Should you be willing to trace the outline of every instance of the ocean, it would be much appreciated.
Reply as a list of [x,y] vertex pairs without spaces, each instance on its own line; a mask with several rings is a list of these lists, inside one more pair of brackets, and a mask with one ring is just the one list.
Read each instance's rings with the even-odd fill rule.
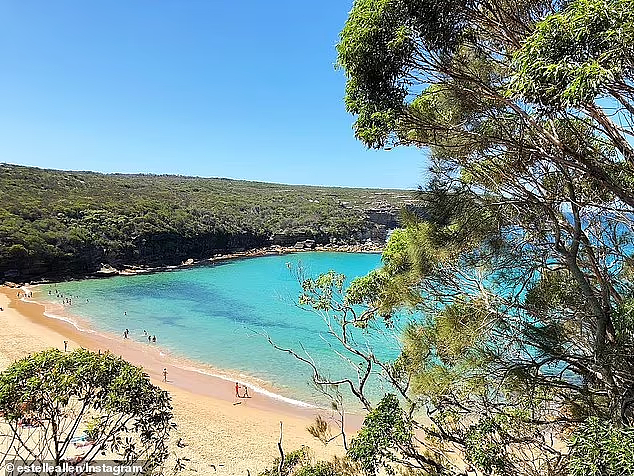
[[[333,378],[356,378],[355,359],[348,361],[336,353],[343,349],[329,333],[324,316],[296,306],[301,287],[296,274],[290,270],[301,266],[307,276],[316,276],[331,270],[344,274],[348,280],[361,276],[380,266],[380,254],[305,252],[286,255],[276,255],[222,262],[211,265],[143,275],[81,280],[40,286],[37,290],[36,300],[46,302],[54,317],[72,320],[77,326],[123,338],[123,330],[129,329],[131,339],[147,343],[147,334],[156,336],[158,342],[146,344],[156,346],[171,358],[182,360],[182,365],[232,380],[236,379],[281,398],[321,406],[330,404],[310,383],[311,369],[290,355],[273,348],[268,341],[268,336],[280,346],[294,349],[297,353],[314,361],[324,374]],[[399,325],[390,330],[378,322],[370,331],[354,330],[355,343],[383,359],[394,359],[399,353]],[[379,377],[372,379],[370,393],[379,395],[386,391]],[[356,403],[346,396],[349,406]],[[62,304],[69,297],[72,304]]]

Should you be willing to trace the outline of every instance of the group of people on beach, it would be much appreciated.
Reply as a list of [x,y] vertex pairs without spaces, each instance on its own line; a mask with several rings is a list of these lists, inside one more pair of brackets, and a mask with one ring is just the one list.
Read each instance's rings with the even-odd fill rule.
[[149,344],[150,343],[156,343],[156,335],[149,335],[146,330],[143,330],[143,335],[146,336],[147,336]]
[[[72,299],[74,298],[79,299],[80,296],[72,296],[74,295],[65,296],[62,292],[61,294],[57,288],[54,289],[55,293],[55,297],[61,299],[62,299],[62,304],[67,305],[72,305]],[[49,290],[47,294],[52,295],[53,294],[52,290]],[[87,298],[86,300],[87,304],[89,301]],[[25,297],[29,297],[31,296],[27,296]]]
[[20,298],[20,297],[25,298],[31,298],[32,296],[32,292],[22,292],[18,291],[17,293],[17,297]]
[[235,384],[235,390],[236,398],[250,398],[250,397],[248,393],[248,389],[246,385],[242,385],[242,387],[244,390],[244,394],[242,395],[240,395],[239,391],[241,386],[240,385],[237,381]]
[[[157,342],[156,335],[152,335],[148,334],[146,330],[143,330],[143,336],[147,336],[148,342],[149,343],[155,343]],[[126,328],[123,333],[123,338],[128,340],[130,331]]]

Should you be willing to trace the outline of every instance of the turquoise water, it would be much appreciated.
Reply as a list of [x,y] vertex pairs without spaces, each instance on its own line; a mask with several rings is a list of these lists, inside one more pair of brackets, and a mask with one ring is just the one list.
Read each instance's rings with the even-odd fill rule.
[[[310,252],[290,255],[277,255],[227,262],[211,266],[145,275],[75,281],[41,286],[40,299],[58,303],[62,300],[55,297],[55,292],[74,297],[66,312],[89,322],[95,329],[121,335],[125,328],[130,329],[130,339],[147,342],[144,331],[157,336],[157,345],[173,354],[221,369],[231,376],[258,386],[273,388],[275,392],[286,397],[312,403],[323,404],[309,382],[311,373],[308,367],[289,355],[273,349],[266,336],[282,346],[291,347],[301,353],[305,350],[320,367],[329,370],[326,374],[332,377],[354,376],[351,366],[336,355],[337,343],[329,336],[322,316],[294,305],[301,289],[298,280],[289,270],[288,264],[301,265],[311,277],[332,269],[346,275],[348,279],[364,275],[380,265],[380,255],[374,254],[327,253]],[[355,336],[358,344],[371,348],[380,358],[394,358],[398,353],[398,340],[389,332],[385,335],[380,332],[368,334],[358,331]],[[374,392],[381,392],[380,383],[373,382]]]

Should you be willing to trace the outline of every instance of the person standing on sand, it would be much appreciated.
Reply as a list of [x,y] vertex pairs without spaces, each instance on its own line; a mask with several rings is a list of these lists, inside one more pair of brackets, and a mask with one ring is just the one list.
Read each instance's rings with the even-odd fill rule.
[[235,385],[235,389],[236,397],[240,399],[239,390],[240,387],[238,382],[236,382]]
[[63,341],[64,345],[64,352],[67,352],[67,349],[68,341],[66,340]]
[[163,370],[163,377],[164,377],[163,381],[166,382],[167,382],[167,375],[168,373],[165,367]]
[[250,398],[248,393],[248,389],[246,385],[242,387],[244,388],[244,393],[243,398]]

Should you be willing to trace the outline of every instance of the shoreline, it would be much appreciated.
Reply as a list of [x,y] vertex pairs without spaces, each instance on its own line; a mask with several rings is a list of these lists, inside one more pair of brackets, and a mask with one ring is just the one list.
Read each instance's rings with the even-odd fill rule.
[[[258,395],[262,397],[249,403],[256,408],[269,411],[281,412],[290,416],[308,417],[312,418],[329,410],[322,407],[277,393],[275,388],[263,382],[262,387],[228,371],[182,356],[173,354],[167,349],[157,346],[148,347],[146,343],[130,339],[125,340],[110,332],[91,328],[91,325],[79,319],[58,315],[48,309],[45,304],[31,298],[27,299],[8,296],[12,305],[25,317],[34,323],[52,330],[76,343],[77,347],[81,347],[94,351],[108,351],[123,358],[129,362],[142,367],[152,379],[162,380],[162,368],[167,368],[169,377],[168,382],[181,389],[191,393],[221,399],[234,404],[243,400],[236,400],[233,394],[234,385],[236,381],[242,386],[247,384],[252,397]],[[358,419],[361,415],[347,414],[347,418]],[[10,290],[15,288],[0,287],[0,293]],[[202,382],[201,379],[207,379],[211,382]],[[32,289],[26,286],[20,289]]]
[[364,244],[347,244],[343,245],[331,244],[324,245],[304,244],[307,242],[299,242],[294,246],[272,245],[260,248],[217,254],[209,258],[197,260],[190,258],[177,265],[146,266],[142,265],[124,265],[118,269],[108,264],[102,264],[102,268],[92,273],[69,276],[58,276],[50,278],[37,278],[27,281],[0,281],[0,286],[11,288],[18,288],[25,286],[88,279],[101,279],[116,276],[131,276],[181,270],[211,265],[224,262],[268,256],[282,255],[309,252],[357,253],[374,254],[381,254],[385,244],[368,243]]
[[[256,377],[243,375],[234,370],[224,369],[176,353],[160,345],[153,344],[149,347],[146,342],[133,339],[123,339],[118,335],[108,331],[94,328],[93,324],[83,318],[67,313],[67,309],[58,304],[39,301],[37,293],[34,297],[26,299],[20,298],[23,303],[34,304],[43,307],[44,325],[49,326],[49,322],[57,322],[85,336],[88,340],[87,348],[98,346],[97,351],[104,347],[111,351],[113,347],[117,349],[122,357],[128,359],[123,353],[134,354],[132,358],[137,358],[144,363],[150,361],[161,361],[162,364],[177,368],[181,371],[207,377],[232,388],[236,381],[242,386],[248,386],[250,392],[260,394],[269,399],[275,404],[280,403],[286,404],[292,409],[297,409],[316,412],[327,411],[327,408],[286,396],[272,385]],[[35,285],[29,287],[25,286],[20,289],[29,291],[43,285]],[[161,376],[159,371],[155,371],[157,378]],[[182,383],[175,383],[179,387],[184,388]],[[61,312],[55,310],[59,305]]]
[[108,267],[97,272],[80,279],[98,278],[116,276],[132,276],[140,274],[147,274],[179,270],[212,265],[218,263],[269,256],[282,255],[310,252],[355,253],[378,254],[382,253],[384,246],[370,245],[334,245],[317,245],[313,247],[286,247],[279,245],[273,245],[261,248],[214,255],[213,257],[199,260],[189,259],[178,265],[159,266],[155,267],[129,266],[119,269]]
[[[73,323],[45,315],[46,308],[43,304],[18,298],[16,288],[0,286],[0,301],[5,308],[0,317],[9,317],[10,328],[15,331],[8,340],[6,336],[1,341],[20,340],[22,344],[0,349],[0,361],[4,368],[17,359],[28,355],[32,352],[52,347],[63,349],[63,340],[69,341],[68,350],[81,347],[94,351],[109,351],[144,369],[154,383],[172,394],[176,422],[180,428],[183,419],[187,422],[182,431],[185,438],[189,441],[195,432],[197,439],[206,438],[205,434],[222,420],[221,429],[223,436],[213,443],[207,441],[205,447],[213,447],[213,453],[221,452],[236,465],[252,470],[270,465],[277,454],[276,442],[279,437],[279,422],[283,421],[286,428],[284,438],[296,442],[284,448],[289,451],[303,445],[310,446],[317,455],[326,458],[344,453],[339,439],[326,447],[307,433],[306,427],[314,422],[315,416],[319,414],[329,419],[331,415],[327,410],[314,407],[303,407],[283,400],[267,394],[266,389],[257,390],[249,385],[250,398],[236,398],[232,379],[212,375],[199,368],[182,367],[176,359],[161,352],[160,348],[148,348],[141,343],[132,341],[126,342],[114,336],[104,335],[97,331],[77,329]],[[245,427],[248,434],[255,421],[262,427],[260,436],[266,438],[266,444],[258,443],[255,455],[246,454],[238,449],[243,440],[235,441],[234,429]],[[361,426],[362,416],[346,414],[346,432],[349,436]],[[168,374],[167,382],[162,382],[162,368],[167,368]],[[43,341],[46,345],[35,345],[31,340]],[[220,474],[245,474],[231,471]],[[191,405],[196,405],[196,412],[192,412]],[[0,329],[1,336],[8,329]],[[205,413],[213,414],[205,419]],[[209,452],[203,448],[202,453]],[[201,459],[209,458],[208,454]]]

